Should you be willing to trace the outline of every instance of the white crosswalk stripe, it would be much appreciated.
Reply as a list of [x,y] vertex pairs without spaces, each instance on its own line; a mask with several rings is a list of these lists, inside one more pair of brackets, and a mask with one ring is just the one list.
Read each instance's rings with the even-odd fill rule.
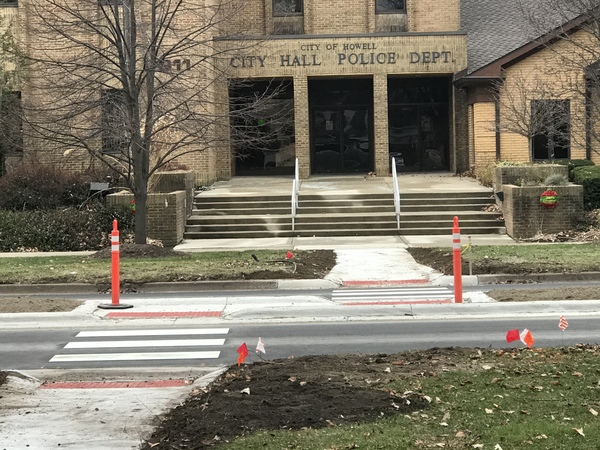
[[[172,329],[110,330],[82,331],[77,334],[73,341],[67,343],[59,354],[53,356],[48,362],[53,363],[118,362],[180,360],[215,359],[220,357],[220,350],[213,347],[221,347],[225,344],[226,338],[213,338],[214,335],[225,335],[229,333],[229,328],[190,328],[188,329]],[[128,349],[130,352],[111,352],[112,349]],[[208,336],[205,338],[197,338],[200,336]]]
[[434,301],[449,300],[453,298],[453,293],[448,287],[401,287],[397,288],[354,289],[346,289],[334,290],[332,296],[333,301],[345,304],[361,302],[370,303],[377,303],[381,304],[399,302],[404,303]]

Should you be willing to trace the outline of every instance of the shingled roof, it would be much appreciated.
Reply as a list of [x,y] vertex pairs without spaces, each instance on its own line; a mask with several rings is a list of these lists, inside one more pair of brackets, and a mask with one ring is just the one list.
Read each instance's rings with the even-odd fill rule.
[[[467,40],[468,64],[467,75],[491,63],[541,36],[539,29],[541,22],[534,27],[519,5],[520,2],[527,10],[536,12],[542,17],[547,31],[561,25],[564,20],[556,16],[552,17],[552,11],[548,9],[548,0],[461,0],[461,29],[467,32]],[[572,19],[575,14],[570,14]]]

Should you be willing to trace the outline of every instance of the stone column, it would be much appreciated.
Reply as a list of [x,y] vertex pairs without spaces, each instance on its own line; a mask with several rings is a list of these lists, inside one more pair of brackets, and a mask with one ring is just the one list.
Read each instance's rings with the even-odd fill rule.
[[389,158],[388,103],[387,78],[387,74],[375,74],[373,77],[373,125],[374,147],[374,170],[377,176],[385,177],[389,175]]
[[308,86],[308,78],[304,75],[294,76],[293,82],[294,84],[294,107],[295,129],[295,155],[298,159],[299,165],[299,172],[300,178],[305,179],[310,177],[310,144],[309,115]]

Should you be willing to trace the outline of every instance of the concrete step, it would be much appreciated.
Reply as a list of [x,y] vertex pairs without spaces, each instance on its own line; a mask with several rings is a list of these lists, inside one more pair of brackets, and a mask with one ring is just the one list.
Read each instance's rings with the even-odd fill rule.
[[[403,228],[399,231],[394,227],[371,229],[346,229],[346,228],[331,230],[297,230],[293,232],[290,230],[274,230],[269,232],[240,230],[230,231],[198,232],[187,232],[183,235],[185,239],[208,239],[249,238],[290,237],[308,237],[317,236],[321,237],[334,236],[379,236],[402,235],[444,235],[448,236],[449,247],[451,246],[452,234],[451,228]],[[503,227],[465,227],[460,229],[463,236],[479,234],[505,234],[507,230]]]
[[336,193],[326,192],[308,195],[300,194],[295,230],[291,230],[291,215],[290,194],[254,195],[223,196],[204,191],[195,197],[195,208],[187,222],[184,235],[186,239],[203,238],[244,238],[307,236],[341,236],[417,234],[451,234],[454,216],[459,216],[462,233],[478,234],[483,233],[506,233],[500,213],[483,211],[484,206],[495,203],[489,191],[473,192],[430,192],[401,194],[401,206],[400,228],[398,232],[392,193],[358,193],[354,192]]

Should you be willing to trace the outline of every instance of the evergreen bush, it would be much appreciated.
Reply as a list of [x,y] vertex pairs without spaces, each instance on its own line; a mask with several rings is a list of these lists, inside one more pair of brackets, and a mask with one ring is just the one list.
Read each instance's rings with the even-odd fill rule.
[[89,195],[91,181],[99,181],[99,175],[104,180],[105,176],[92,173],[74,173],[61,171],[49,166],[24,164],[0,178],[0,209],[15,211],[30,211],[44,209],[53,209],[81,205]]
[[591,166],[595,165],[596,164],[592,161],[588,160],[568,160],[569,179],[570,181],[574,181],[574,177],[573,170],[578,167]]
[[590,210],[600,208],[600,166],[588,166],[575,167],[573,170],[573,180],[574,182],[583,186],[583,195],[584,207],[586,210]]
[[14,211],[0,210],[0,252],[29,251],[68,251],[97,250],[109,245],[113,220],[117,219],[121,237],[133,232],[134,218],[126,208],[107,207],[101,202],[94,202],[84,209],[70,207],[52,210],[20,211]]

